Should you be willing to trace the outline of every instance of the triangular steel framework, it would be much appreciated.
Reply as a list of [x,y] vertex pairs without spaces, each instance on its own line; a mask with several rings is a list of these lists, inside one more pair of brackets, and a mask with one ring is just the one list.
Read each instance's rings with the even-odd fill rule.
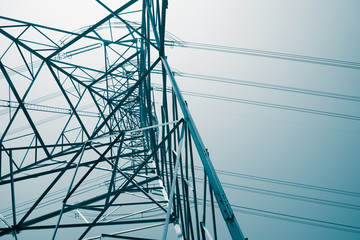
[[[234,239],[245,239],[210,160],[208,152],[203,143],[170,68],[165,55],[165,44],[167,40],[165,25],[167,1],[135,0],[128,1],[117,9],[112,9],[98,0],[99,5],[108,11],[109,15],[91,26],[72,32],[0,16],[0,135],[0,237],[7,239],[104,239],[216,239],[220,220],[226,224],[229,235]],[[160,85],[161,94],[153,92],[153,84]],[[194,165],[202,165],[203,172],[196,171]],[[154,98],[162,100],[158,106]]]

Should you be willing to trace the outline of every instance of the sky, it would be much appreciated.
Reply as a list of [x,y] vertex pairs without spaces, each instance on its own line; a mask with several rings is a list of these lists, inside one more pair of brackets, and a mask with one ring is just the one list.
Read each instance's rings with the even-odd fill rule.
[[[359,122],[316,115],[256,106],[205,99],[191,98],[189,105],[217,169],[320,186],[359,192],[360,147]],[[358,62],[360,58],[358,44],[360,39],[359,16],[357,10],[360,6],[359,1],[221,1],[177,1],[169,4],[168,30],[185,41],[280,52]],[[350,95],[359,96],[359,71],[357,70],[249,56],[180,48],[168,49],[169,63],[180,71],[185,72],[250,81]],[[360,107],[358,103],[264,89],[207,82],[198,82],[198,88],[194,89],[194,79],[181,79],[185,90],[224,96],[347,114],[359,116]],[[231,203],[254,208],[321,220],[358,226],[360,218],[359,212],[297,201],[239,191],[228,190]],[[246,236],[252,239],[263,239],[274,236],[278,239],[359,239],[359,234],[352,234],[311,226],[243,214],[238,213],[239,222]],[[346,198],[336,195],[324,195],[318,192],[310,192],[299,189],[284,189],[273,184],[267,186],[254,182],[247,182],[242,179],[227,179],[221,175],[224,182],[236,181],[236,184],[260,187],[271,190],[277,190],[335,201],[359,203],[359,198]],[[176,14],[183,16],[180,20],[169,17]]]
[[[359,173],[360,167],[360,121],[231,102],[202,98],[185,95],[191,112],[212,159],[215,168],[223,171],[293,182],[360,193]],[[354,62],[360,62],[360,17],[358,13],[360,2],[355,0],[323,0],[311,1],[261,0],[189,1],[169,0],[167,16],[167,31],[184,41],[295,54]],[[237,54],[174,47],[166,49],[170,66],[181,72],[286,86],[360,97],[360,70]],[[245,86],[206,81],[191,78],[177,77],[181,90],[297,107],[356,116],[360,117],[360,103],[356,102]],[[0,15],[69,30],[75,30],[95,22],[107,14],[95,1],[40,1],[0,0]],[[317,203],[261,194],[242,190],[224,187],[231,204],[238,206],[360,227],[360,210],[325,205]],[[252,240],[269,238],[284,239],[360,239],[360,234],[254,215],[254,210],[249,213],[236,212],[240,226],[246,237]],[[257,188],[313,198],[320,198],[328,201],[359,205],[359,197],[293,187],[266,182],[219,174],[220,179],[225,183]]]

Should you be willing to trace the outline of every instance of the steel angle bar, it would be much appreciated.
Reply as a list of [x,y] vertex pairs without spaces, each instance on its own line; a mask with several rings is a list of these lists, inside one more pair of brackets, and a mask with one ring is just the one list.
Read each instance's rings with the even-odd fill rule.
[[31,25],[34,29],[47,39],[53,44],[54,44],[54,46],[58,47],[56,48],[61,47],[51,39],[45,34],[41,31],[40,30],[37,26]]
[[201,160],[204,167],[204,170],[209,178],[209,182],[214,192],[214,194],[223,217],[227,225],[229,231],[233,239],[245,240],[244,236],[237,221],[232,209],[213,166],[207,151],[188,108],[182,95],[175,79],[167,61],[165,57],[161,57],[162,63],[166,70],[175,93],[178,99],[178,102],[184,116],[184,119],[188,127]]
[[[142,227],[134,228],[125,230],[120,232],[110,233],[108,234],[114,236],[115,236],[119,234],[123,234],[130,233],[143,230],[147,229],[152,228],[158,227],[163,225],[163,223],[157,223],[159,224],[154,224]],[[84,239],[85,240],[94,240],[98,239],[98,240],[100,239],[101,240],[101,236],[102,236],[101,234],[100,236],[92,237]]]
[[[73,184],[77,173],[85,150],[86,144],[84,144],[82,148],[81,155],[80,153],[78,164],[77,162],[75,172],[74,174],[67,191],[67,196],[70,192],[71,188]],[[65,206],[65,204],[67,203],[63,202],[60,214],[59,215],[58,220],[56,226],[54,230],[53,238],[51,239],[55,239],[56,234],[58,229],[58,227],[62,218],[63,213]],[[81,213],[79,211],[79,214],[83,217]]]
[[[17,223],[16,218],[16,209],[15,192],[14,182],[13,173],[13,166],[12,151],[10,151],[9,164],[10,168],[11,180],[11,192],[12,210],[13,222],[13,226],[16,226]],[[16,231],[14,231],[14,235],[16,236]]]
[[212,240],[214,240],[208,229],[206,227],[204,223],[201,223],[201,226],[203,230],[206,235],[207,239]]
[[[86,88],[91,92],[95,94],[99,97],[103,99],[105,98],[104,96],[100,94],[92,88],[88,88],[88,85],[87,85],[82,81],[75,76],[70,73],[69,73],[62,68],[57,65],[56,65],[54,61],[47,61],[51,58],[47,57],[47,58],[43,56],[33,49],[27,45],[0,28],[0,34],[4,35],[6,37],[22,47],[40,59],[45,62],[46,61],[48,65],[50,65],[57,70],[63,74],[71,79],[75,80],[77,83]],[[78,34],[79,39],[82,38]],[[60,63],[62,62],[57,62]]]
[[119,220],[133,216],[144,213],[149,212],[153,212],[154,210],[158,210],[158,207],[152,207],[150,208],[144,209],[139,211],[133,212],[120,217],[115,218],[107,221],[103,221],[106,217],[107,216],[102,217],[104,218],[98,221],[100,222],[111,222]]
[[79,105],[83,95],[85,94],[85,91],[82,93],[78,102],[75,107],[73,105],[70,99],[62,85],[59,78],[58,77],[51,66],[49,65],[49,61],[46,61],[46,63],[52,75],[66,100],[70,107],[73,113],[81,126],[87,137],[88,139],[90,136],[90,135],[87,130],[76,109],[78,105]]
[[0,215],[0,221],[4,223],[8,228],[11,228],[11,225],[9,223],[1,213]]
[[[21,230],[22,227],[28,225],[25,223],[24,225],[24,222],[35,209],[44,198],[47,194],[58,181],[63,175],[67,169],[75,160],[80,154],[81,153],[81,149],[76,152],[76,153],[66,166],[56,177],[45,190],[41,195],[30,208],[25,214],[22,218],[16,225],[12,227],[17,230]],[[0,232],[0,237],[3,235],[7,234],[12,230],[2,230],[4,231]],[[42,216],[37,218],[37,219],[41,219],[40,221],[44,220],[44,216]],[[56,216],[60,213],[58,213],[54,216]],[[36,220],[35,223],[37,222]]]
[[115,113],[122,105],[126,100],[134,91],[135,89],[139,87],[139,86],[156,65],[160,62],[160,58],[158,58],[152,65],[144,75],[140,77],[140,78],[131,88],[127,93],[121,100],[118,104],[113,110],[106,118],[94,131],[90,138],[90,139],[94,138],[103,127]]
[[43,146],[43,149],[48,158],[50,158],[50,154],[48,150],[45,146],[45,142],[42,139],[39,132],[38,131],[27,110],[24,105],[23,101],[21,98],[12,82],[12,81],[8,75],[6,70],[1,60],[0,61],[0,68],[9,85],[19,104],[19,107],[22,109],[25,116],[30,125],[34,132],[34,133],[42,146]]
[[[106,206],[108,203],[110,198],[111,190],[114,186],[115,189],[115,185],[114,183],[116,175],[116,168],[118,165],[118,164],[120,157],[121,152],[123,143],[123,141],[121,141],[121,145],[119,146],[115,160],[115,162],[112,166],[112,168],[113,168],[111,177],[108,189],[108,195],[106,199],[105,204]],[[108,160],[106,161],[111,165],[110,163],[113,163]],[[124,135],[125,137],[125,134]]]
[[79,149],[73,157],[67,164],[63,169],[50,184],[37,200],[33,205],[27,212],[20,221],[17,226],[18,227],[20,227],[33,211],[36,207],[42,200],[52,188],[58,181],[63,175],[66,171],[72,164],[81,153],[82,152],[82,148],[80,149]]
[[[5,69],[7,69],[11,72],[8,72],[8,75],[11,76],[17,74],[21,76],[30,81],[34,80],[32,79],[34,78],[29,78],[29,77],[21,73],[21,72],[25,72],[28,71],[26,68],[25,64],[21,66],[20,67],[22,68],[17,67],[13,68],[11,68],[7,66],[5,66]],[[3,79],[4,77],[2,73],[0,73],[0,79]],[[40,60],[39,63],[41,62]],[[24,67],[25,65],[25,68],[22,67]]]
[[[82,234],[79,239],[83,239],[93,226],[97,225],[97,222],[105,212],[114,202],[117,198],[124,190],[130,182],[135,176],[149,161],[153,156],[159,149],[171,136],[181,123],[185,123],[182,120],[177,123],[174,127],[162,140],[155,148],[152,152],[137,168],[134,172],[133,174],[128,181],[127,181],[116,191],[115,195],[110,202],[109,202],[95,219]],[[88,200],[86,200],[79,205],[81,205],[85,204],[86,205],[93,202],[106,198],[107,194],[107,193],[92,199]],[[58,211],[57,212],[53,212],[50,216],[56,216]],[[41,219],[39,220],[43,220],[45,219]]]
[[111,238],[116,239],[122,239],[137,240],[154,240],[156,239],[144,238],[139,237],[127,236],[114,235],[108,234],[102,234],[101,237]]
[[215,240],[217,240],[217,232],[216,223],[215,212],[214,201],[213,192],[210,184],[209,189],[210,196],[211,206],[212,216],[213,222],[213,226],[214,236]]
[[160,45],[160,42],[159,35],[157,31],[154,19],[154,17],[151,11],[150,4],[149,0],[145,0],[147,12],[153,29],[153,31],[157,45],[160,50],[161,43]]
[[[22,27],[26,26],[29,27],[31,26],[35,28],[47,29],[48,30],[59,32],[69,35],[74,35],[79,36],[80,34],[56,28],[46,26],[38,24],[20,20],[2,16],[0,16],[0,19],[23,24],[23,25],[2,26],[0,26],[0,28],[5,28],[18,27]],[[94,39],[94,38],[90,36],[86,36],[84,37],[89,38]]]
[[[129,133],[137,132],[153,128],[157,128],[157,127],[169,125],[178,123],[178,122],[182,120],[180,118],[179,120],[167,122],[161,123],[154,125],[144,127],[136,129],[127,130],[123,130],[124,132]],[[107,138],[111,136],[113,136],[116,134],[110,134],[103,136],[94,138],[93,141],[95,140],[99,140],[103,138]]]
[[[32,227],[30,226],[32,225],[43,221],[57,216],[60,214],[60,210],[57,210],[27,221],[22,224],[18,229],[20,230],[31,229],[40,229],[42,228]],[[174,132],[180,125],[184,121],[182,120],[175,124],[175,125],[173,129],[168,133],[154,150],[153,152],[141,166],[139,166],[138,171],[146,164],[146,162],[150,160],[154,153],[154,152],[158,151],[161,146],[167,141]],[[105,199],[107,196],[107,194],[104,194],[97,196],[79,203],[77,205],[81,206],[85,206],[99,201]],[[0,232],[0,236],[7,234],[13,230],[6,229],[8,230],[2,229],[1,228],[2,232]],[[74,206],[64,209],[64,213],[68,212],[74,209],[77,206]],[[65,227],[64,226],[64,225],[60,225],[59,228]],[[74,227],[80,227],[79,225],[73,226]],[[80,151],[78,151],[77,154],[80,154]],[[56,226],[52,226],[53,229]],[[165,219],[162,220],[165,221]]]
[[[18,40],[20,39],[15,38],[8,33],[2,29],[0,27],[0,34],[4,34],[3,35],[22,47],[43,61],[47,61],[47,58],[46,58],[27,45],[20,41]],[[57,70],[65,75],[70,78],[74,80],[79,84],[86,88],[88,87],[84,82],[80,80],[70,73],[69,73],[62,68],[57,65],[53,62],[52,61],[48,61],[48,65],[49,64]],[[91,88],[88,88],[89,91],[91,91],[97,95],[101,98],[105,98],[102,95],[95,91]]]
[[[100,161],[100,160],[104,158],[105,156],[111,149],[115,144],[116,143],[120,140],[120,147],[121,147],[124,140],[124,136],[125,136],[124,132],[120,132],[120,134],[115,138],[104,152],[100,154],[100,156],[98,159],[89,169],[77,183],[73,188],[67,195],[63,201],[63,203],[66,203],[67,201],[76,190],[81,184],[88,176],[90,174]],[[121,137],[121,141],[120,139]]]
[[[115,171],[119,172],[124,178],[131,182],[134,186],[133,188],[137,188],[138,189],[155,204],[161,209],[165,212],[166,212],[166,209],[155,199],[140,186],[158,179],[158,177],[148,178],[148,179],[141,182],[138,182],[133,179],[130,177],[119,168],[117,167],[117,163],[120,157],[120,155],[116,158],[115,164],[110,161],[105,157],[104,157],[106,160],[113,168],[112,176],[110,182],[108,191],[108,195],[105,203],[108,204],[111,193],[111,191],[110,190],[114,180],[114,175]],[[95,148],[93,150],[100,154]],[[122,147],[119,147],[119,151],[120,149]],[[120,151],[119,152],[118,154],[120,154]]]
[[[181,132],[180,140],[179,142],[178,153],[176,156],[176,160],[173,179],[171,186],[170,193],[168,197],[169,199],[169,203],[168,203],[166,219],[165,223],[164,228],[162,239],[165,240],[166,240],[167,236],[168,229],[168,225],[170,220],[170,215],[174,198],[175,189],[177,177],[181,159],[181,155],[184,139],[185,125],[183,125]],[[183,239],[183,238],[182,234],[179,234],[179,239]]]
[[[24,222],[40,202],[61,177],[70,166],[81,153],[82,152],[82,148],[76,152],[76,153],[69,163],[68,163],[66,167],[64,167],[60,173],[53,181],[43,193],[36,201],[23,217],[19,223],[15,226],[14,227],[18,230],[27,229],[29,228],[27,227],[32,225],[53,217],[58,216],[61,212],[61,210],[58,210]],[[107,194],[105,194],[94,198],[86,200],[80,204],[87,204],[98,201],[105,198]],[[5,230],[2,232],[0,232],[0,236],[7,234],[8,232],[12,230]],[[109,146],[105,151],[103,154],[104,155],[110,150],[112,146]],[[64,209],[62,213],[65,213],[69,211],[74,209],[72,208],[68,209]],[[118,138],[119,138],[123,135],[119,134]],[[59,229],[60,228],[64,225],[59,225]],[[112,142],[115,144],[116,140]],[[88,143],[89,142],[84,143],[87,145]]]
[[[14,174],[24,173],[31,170],[38,169],[52,165],[57,164],[61,164],[66,163],[68,162],[50,163],[52,164],[40,165],[40,164],[50,159],[46,158],[41,160],[37,162],[29,165],[20,169],[20,168],[16,171],[14,171]],[[53,173],[62,171],[65,167],[63,168],[58,168],[50,170],[45,171],[44,169],[40,172],[15,178],[14,182],[20,181],[32,178],[37,178],[37,177]],[[75,150],[75,147],[68,149],[70,151],[64,151],[53,155],[52,157],[55,158],[59,156],[64,156],[76,153],[79,150]],[[0,177],[0,186],[6,184],[8,184],[10,180],[3,180],[10,176],[10,174],[7,174]],[[10,150],[8,151],[15,150],[22,150],[26,148],[13,148],[15,149],[10,148],[5,151]],[[89,165],[95,161],[89,161],[91,162],[82,163],[81,166],[85,165]],[[70,169],[75,167],[72,165],[66,169]],[[83,143],[79,144],[72,144],[78,146],[83,145]],[[86,149],[89,149],[89,146],[87,146]]]
[[[83,37],[91,32],[109,20],[113,17],[113,14],[111,14],[109,15],[92,26],[70,41],[56,51],[47,57],[47,59],[50,59],[55,56],[59,53],[73,44]],[[125,4],[116,10],[115,9],[114,14],[117,14],[121,12],[135,3],[138,0],[133,0],[129,1]]]
[[[147,223],[162,222],[166,219],[162,218],[155,218],[151,219],[141,219],[129,220],[113,222],[103,222],[97,223],[98,226],[102,226],[121,225],[132,224]],[[16,229],[20,231],[24,230],[28,230],[53,229],[55,228],[55,225],[51,224],[53,225],[47,225],[27,226],[23,226]],[[89,227],[93,224],[89,223],[75,223],[73,224],[61,224],[60,223],[59,228],[70,228],[85,227]],[[9,228],[0,228],[0,231],[4,231],[9,232]],[[4,232],[0,232],[0,236],[4,235],[2,233]]]
[[20,48],[18,44],[16,44],[16,46],[20,54],[23,61],[24,62],[27,69],[30,74],[32,79],[30,80],[34,80],[34,76],[33,73],[30,68],[25,58],[23,53]]
[[124,65],[129,62],[140,53],[138,50],[137,52],[133,54],[129,57],[125,59],[125,60],[114,67],[112,67],[109,71],[105,72],[102,76],[98,78],[89,85],[88,86],[88,87],[92,87],[94,84],[98,83],[98,82],[114,72],[116,70]]
[[[100,119],[103,119],[105,121],[107,116],[104,113],[101,109],[99,105],[97,102],[97,101],[92,91],[89,91],[89,95],[90,93],[91,98],[94,102],[95,103],[96,103],[98,104],[95,104],[95,105],[97,109],[100,114],[101,118],[100,117],[99,120],[100,122]],[[106,120],[106,126],[109,128],[107,129],[111,129],[111,128],[108,122]]]
[[[130,181],[134,185],[134,189],[135,187],[138,189],[147,197],[155,204],[161,209],[165,212],[166,212],[166,209],[156,200],[141,187],[140,185],[144,185],[137,182],[133,179],[131,181],[130,177],[114,164],[108,161],[109,164],[114,165],[113,167],[125,178]],[[150,181],[145,181],[145,183],[151,182],[151,180],[157,180],[158,178],[156,177],[154,178],[150,178]]]
[[98,3],[108,11],[112,14],[111,15],[117,18],[122,22],[129,28],[133,31],[135,32],[144,40],[156,49],[159,50],[158,46],[157,46],[153,43],[146,37],[128,23],[127,22],[127,21],[120,17],[117,13],[113,11],[109,8],[103,3],[99,0],[96,0]]
[[196,228],[197,238],[200,239],[200,234],[199,215],[198,206],[197,195],[195,177],[194,162],[193,149],[193,145],[191,139],[191,134],[188,130],[187,132],[187,136],[188,140],[189,150],[190,163],[192,179],[193,190],[194,206],[195,214],[195,218]]

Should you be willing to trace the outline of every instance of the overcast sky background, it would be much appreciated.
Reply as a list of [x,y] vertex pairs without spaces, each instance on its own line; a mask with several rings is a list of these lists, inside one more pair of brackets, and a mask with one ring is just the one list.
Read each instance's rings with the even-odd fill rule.
[[[358,121],[229,102],[185,96],[216,169],[356,192],[360,192],[359,172],[360,168],[360,122]],[[184,41],[290,53],[349,61],[360,62],[360,14],[360,1],[342,0],[291,1],[281,0],[238,0],[212,1],[169,0],[167,19],[167,30]],[[167,49],[168,61],[173,68],[186,73],[200,74],[288,86],[355,96],[360,97],[360,70],[351,69],[265,58],[174,47]],[[107,15],[106,11],[94,1],[77,0],[73,1],[40,1],[0,0],[0,15],[69,30],[75,30],[94,23]],[[178,81],[182,90],[313,109],[318,110],[360,116],[360,103],[257,88],[231,85],[178,77]],[[327,206],[225,188],[231,203],[236,205],[360,227],[360,211]],[[352,233],[251,215],[237,212],[239,223],[245,235],[251,239],[359,239],[360,235]],[[224,182],[288,193],[359,205],[360,198],[287,187],[266,183],[219,175]]]

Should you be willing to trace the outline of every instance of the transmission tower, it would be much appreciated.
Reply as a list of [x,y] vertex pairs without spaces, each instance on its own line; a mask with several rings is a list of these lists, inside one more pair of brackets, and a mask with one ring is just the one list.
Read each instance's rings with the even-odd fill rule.
[[[219,223],[227,226],[227,231],[233,239],[244,239],[243,235],[213,167],[207,152],[176,82],[165,55],[165,43],[172,37],[165,32],[167,1],[131,0],[114,10],[101,1],[96,2],[110,14],[99,22],[72,32],[0,16],[0,152],[0,238],[6,239],[217,239]],[[153,92],[153,84],[161,85],[162,93]],[[202,165],[202,172],[194,165]]]

